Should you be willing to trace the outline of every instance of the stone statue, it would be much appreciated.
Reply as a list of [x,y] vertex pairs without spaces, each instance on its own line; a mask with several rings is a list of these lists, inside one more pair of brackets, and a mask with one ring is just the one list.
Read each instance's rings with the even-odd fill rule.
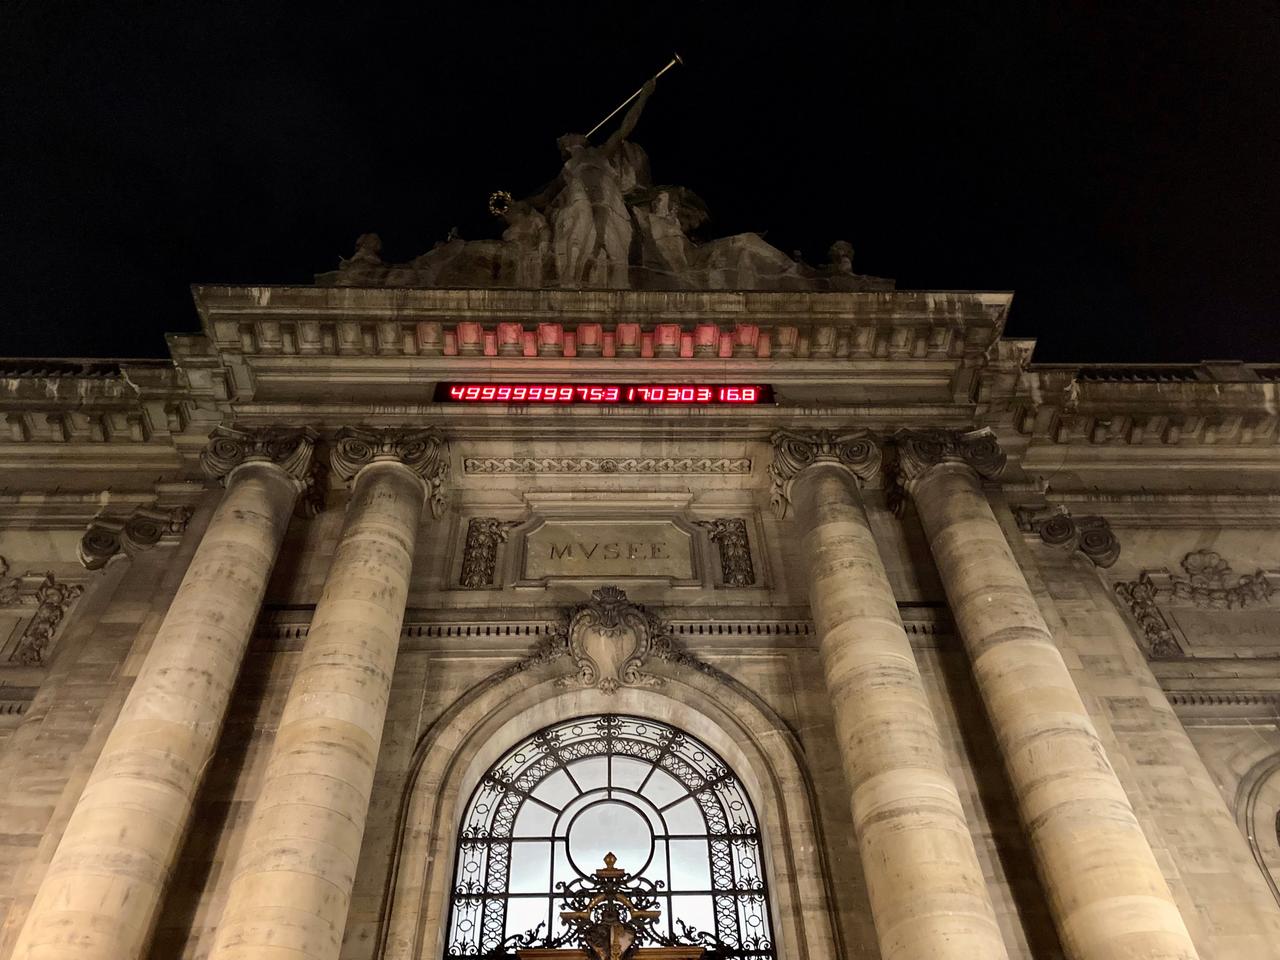
[[385,277],[387,269],[381,258],[382,241],[377,233],[364,233],[357,239],[355,251],[350,258],[341,261],[338,271],[338,282],[343,285],[358,285],[376,283]]
[[625,139],[633,131],[656,82],[647,82],[617,129],[601,147],[594,146],[581,134],[566,134],[557,140],[565,163],[558,177],[540,194],[525,201],[536,209],[546,206],[553,233],[552,247],[560,287],[627,287],[632,233],[632,222],[625,199],[626,186],[635,187],[648,172],[639,168],[641,154],[623,148]]
[[526,201],[516,201],[508,206],[501,216],[508,225],[502,236],[502,240],[509,245],[511,275],[516,287],[539,288],[550,273],[547,262],[550,251],[550,228],[545,216]]

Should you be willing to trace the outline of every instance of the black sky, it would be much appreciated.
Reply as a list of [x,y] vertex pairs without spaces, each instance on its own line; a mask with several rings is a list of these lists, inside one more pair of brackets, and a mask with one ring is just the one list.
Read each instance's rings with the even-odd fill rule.
[[902,288],[1016,290],[1010,335],[1038,337],[1038,361],[1280,359],[1280,9],[1275,2],[984,3],[721,3],[421,2],[401,9],[354,2],[335,8],[278,1],[114,4],[11,0],[0,23],[0,355],[164,356],[163,331],[198,329],[187,286],[193,281],[305,282],[349,253],[359,232],[379,231],[387,259],[411,259],[456,226],[467,239],[498,234],[483,205],[492,188],[529,192],[557,171],[556,135],[590,127],[678,50],[688,63],[665,76],[636,130],[660,180],[693,187],[712,210],[709,235],[767,229],[769,242],[819,263],[832,239],[853,241],[858,271],[895,277]]

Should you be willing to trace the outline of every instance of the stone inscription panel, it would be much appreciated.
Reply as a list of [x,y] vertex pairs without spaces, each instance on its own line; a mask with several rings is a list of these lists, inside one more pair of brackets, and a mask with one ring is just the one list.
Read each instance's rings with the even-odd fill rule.
[[1217,656],[1275,656],[1280,655],[1280,608],[1260,607],[1240,610],[1215,610],[1188,608],[1165,608],[1166,616],[1173,621],[1193,655],[1198,651]]
[[525,542],[523,580],[647,578],[692,581],[697,578],[692,535],[670,520],[548,520],[528,534]]

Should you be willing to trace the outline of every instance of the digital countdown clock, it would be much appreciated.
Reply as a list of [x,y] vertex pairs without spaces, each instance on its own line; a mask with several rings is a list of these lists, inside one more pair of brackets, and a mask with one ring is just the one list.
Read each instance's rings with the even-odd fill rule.
[[531,404],[621,404],[644,405],[734,405],[771,403],[773,399],[771,386],[755,384],[726,384],[704,385],[669,384],[563,383],[440,383],[434,397],[437,402]]

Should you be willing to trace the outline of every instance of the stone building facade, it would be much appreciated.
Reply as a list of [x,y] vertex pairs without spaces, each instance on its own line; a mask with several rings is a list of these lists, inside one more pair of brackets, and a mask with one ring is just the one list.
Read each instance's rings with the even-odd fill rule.
[[[5,361],[0,405],[0,958],[418,960],[533,949],[563,928],[556,878],[596,883],[601,849],[646,879],[662,917],[643,930],[669,949],[700,944],[710,957],[1264,960],[1280,950],[1280,365],[1064,366],[1032,363],[1032,342],[1002,337],[1010,294],[854,289],[593,289],[400,286],[195,287],[202,334],[170,336],[171,361]],[[448,385],[754,385],[769,402],[553,402],[450,402]]]

